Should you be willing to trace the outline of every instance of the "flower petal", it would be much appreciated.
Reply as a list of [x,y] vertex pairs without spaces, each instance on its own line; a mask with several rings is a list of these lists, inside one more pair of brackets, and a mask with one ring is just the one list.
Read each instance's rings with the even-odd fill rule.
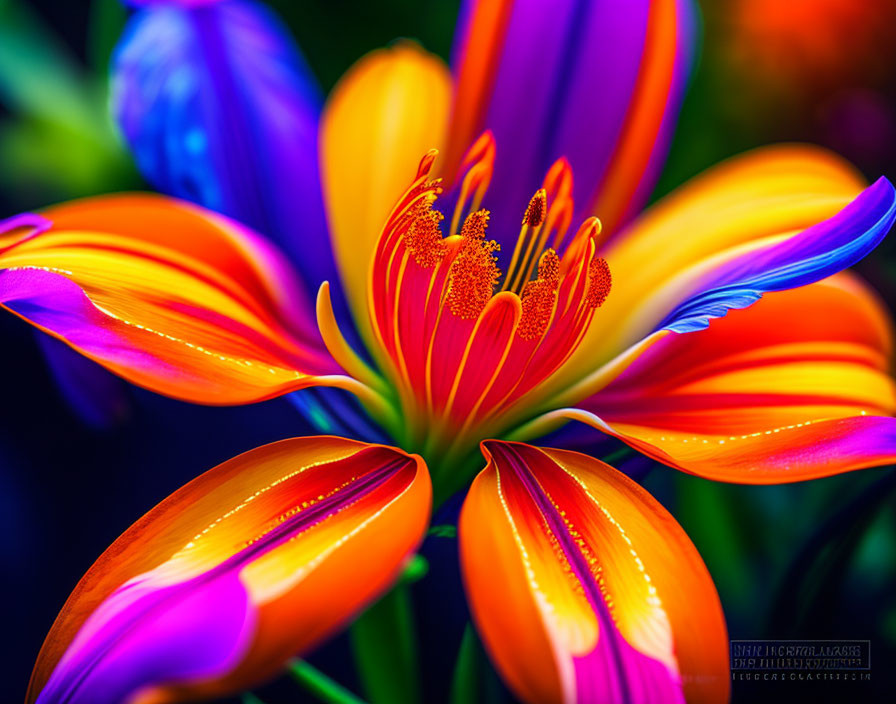
[[81,200],[46,211],[53,228],[6,251],[0,258],[0,302],[15,313],[132,382],[173,397],[201,403],[232,404],[261,400],[315,383],[317,376],[340,371],[324,348],[310,316],[311,309],[279,254],[254,233],[223,217],[185,203],[151,195],[127,194]]
[[76,587],[53,626],[37,659],[27,701],[64,701],[97,704],[131,701],[134,695],[160,702],[237,692],[275,674],[289,658],[325,638],[388,586],[424,534],[430,507],[430,482],[423,460],[392,448],[332,437],[293,438],[257,448],[216,467],[178,490],[131,527],[101,556]]
[[520,0],[516,2],[478,2],[464,10],[455,68],[458,84],[452,117],[447,174],[453,174],[468,146],[483,129],[492,129],[497,143],[497,162],[489,200],[495,237],[506,247],[516,238],[519,216],[550,165],[559,157],[568,157],[576,177],[574,197],[579,207],[574,222],[596,213],[610,229],[638,210],[648,196],[667,151],[692,61],[696,33],[693,6],[684,0],[640,0],[625,3],[566,0],[546,4],[537,0]]
[[689,472],[719,480],[752,483],[774,483],[807,479],[896,461],[896,419],[886,417],[896,412],[896,386],[888,371],[893,346],[891,324],[884,308],[857,278],[842,274],[822,282],[781,293],[770,293],[749,309],[735,311],[699,332],[667,335],[644,353],[605,388],[579,405],[591,415],[578,418],[618,437],[656,459]]
[[109,429],[122,422],[129,415],[131,408],[127,385],[120,379],[52,337],[35,331],[35,336],[48,368],[61,394],[73,412],[88,426],[95,429]]
[[574,384],[628,347],[661,328],[679,331],[704,328],[708,319],[755,302],[763,292],[790,288],[819,280],[853,264],[871,250],[886,233],[896,213],[893,187],[883,179],[863,192],[861,178],[846,161],[815,147],[781,146],[754,150],[710,169],[658,203],[610,242],[604,255],[613,274],[613,290],[574,357],[552,382],[555,391]]
[[876,247],[888,232],[896,219],[896,190],[886,178],[882,177],[835,216],[813,226],[794,236],[773,242],[761,243],[713,268],[690,284],[684,298],[660,324],[660,328],[680,332],[704,329],[711,318],[722,316],[729,310],[748,306],[770,291],[780,291],[811,283],[838,272],[856,263]]
[[420,155],[443,144],[451,92],[451,81],[447,69],[439,59],[412,44],[402,43],[391,48],[375,51],[362,58],[345,74],[328,99],[321,125],[321,167],[325,200],[333,247],[351,309],[360,329],[371,342],[367,305],[367,284],[371,258],[384,222],[416,171]]
[[209,3],[155,4],[138,12],[131,20],[114,53],[112,72],[112,110],[144,176],[162,191],[226,214],[278,241],[292,257],[315,292],[320,281],[332,277],[335,270],[329,248],[318,175],[317,126],[321,97],[305,61],[279,20],[263,5],[237,0]]
[[634,704],[665,702],[726,702],[728,697],[728,642],[722,611],[712,581],[696,550],[675,520],[640,486],[606,464],[575,452],[537,448],[519,443],[487,441],[482,446],[489,463],[470,488],[460,519],[459,538],[464,579],[476,625],[497,667],[516,694],[525,702],[627,702]]

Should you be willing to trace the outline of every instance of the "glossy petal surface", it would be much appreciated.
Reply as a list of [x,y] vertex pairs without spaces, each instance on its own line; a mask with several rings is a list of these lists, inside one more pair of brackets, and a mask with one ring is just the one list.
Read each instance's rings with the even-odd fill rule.
[[866,286],[853,276],[842,274],[825,281],[789,291],[769,294],[755,305],[712,322],[706,330],[685,334],[670,334],[652,346],[607,387],[579,405],[593,415],[580,418],[618,436],[650,456],[680,469],[718,480],[751,483],[773,483],[806,479],[892,462],[896,457],[896,419],[888,417],[896,411],[896,387],[889,373],[893,334],[887,313]]
[[310,316],[311,310],[281,256],[259,236],[228,219],[183,202],[150,195],[126,194],[79,200],[49,210],[44,215],[54,223],[52,229],[13,247],[0,256],[0,301],[4,306],[130,381],[160,393],[199,403],[228,404],[261,400],[314,383],[315,377],[340,371],[325,350]]
[[578,208],[576,220],[595,213],[611,229],[635,212],[648,197],[666,153],[693,59],[696,30],[693,6],[683,0],[641,0],[621,3],[574,0],[546,3],[536,0],[468,3],[462,13],[461,34],[457,42],[454,70],[458,82],[447,157],[450,175],[468,146],[483,129],[493,130],[499,148],[493,187],[495,238],[503,244],[514,242],[518,217],[549,165],[561,156],[569,159],[576,174],[574,197]]
[[489,465],[474,481],[461,513],[459,536],[464,579],[476,625],[498,669],[518,697],[527,702],[578,702],[648,704],[664,702],[725,702],[728,696],[728,641],[720,604],[711,580],[697,552],[677,523],[645,490],[609,466],[584,455],[562,450],[541,449],[518,443],[488,441],[483,445]]
[[552,384],[554,390],[570,386],[660,328],[680,331],[701,329],[709,319],[754,303],[764,292],[794,287],[819,280],[853,264],[871,250],[888,231],[896,211],[893,187],[884,179],[863,191],[861,177],[844,160],[818,148],[786,145],[759,149],[733,158],[705,172],[659,202],[611,241],[603,252],[613,273],[613,291],[573,358]]
[[421,155],[443,144],[451,95],[451,81],[447,69],[439,59],[412,44],[400,44],[391,48],[375,51],[362,58],[345,74],[328,99],[321,126],[321,166],[324,192],[333,248],[355,321],[369,342],[369,324],[367,314],[367,282],[372,254],[385,220],[414,174]]
[[292,256],[314,291],[322,279],[334,277],[318,176],[317,126],[321,97],[302,56],[277,18],[261,4],[239,0],[208,3],[152,3],[133,17],[117,47],[112,66],[112,110],[142,172],[160,191],[195,202],[230,216],[276,240]]
[[325,638],[388,586],[424,533],[430,506],[430,481],[423,461],[394,449],[333,437],[312,437],[287,440],[257,448],[216,467],[177,491],[130,528],[103,554],[76,587],[49,633],[35,668],[27,701],[102,704],[140,699],[162,702],[237,692],[275,674],[287,659]]

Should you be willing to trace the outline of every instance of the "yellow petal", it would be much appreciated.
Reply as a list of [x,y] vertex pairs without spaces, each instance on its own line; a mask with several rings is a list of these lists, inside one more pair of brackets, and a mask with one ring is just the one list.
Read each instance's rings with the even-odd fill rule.
[[441,60],[413,44],[403,43],[390,48],[374,51],[357,62],[335,88],[324,111],[321,130],[321,165],[323,188],[334,251],[352,312],[366,340],[371,340],[366,301],[368,272],[372,253],[385,219],[415,173],[421,154],[441,146],[445,136],[452,91],[450,74]]
[[757,241],[791,235],[838,214],[862,189],[865,182],[852,166],[835,155],[820,148],[800,145],[781,145],[758,149],[731,159],[706,171],[657,203],[609,243],[604,254],[613,276],[613,289],[574,356],[551,382],[551,392],[570,386],[651,332],[667,312],[662,303],[673,301],[672,291],[676,280]]

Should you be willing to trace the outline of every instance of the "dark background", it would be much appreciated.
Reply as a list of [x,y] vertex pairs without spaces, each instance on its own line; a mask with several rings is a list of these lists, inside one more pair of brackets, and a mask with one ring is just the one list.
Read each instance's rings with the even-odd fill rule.
[[[312,431],[288,401],[282,399],[242,408],[207,408],[182,404],[127,386],[113,424],[87,425],[69,406],[51,375],[39,343],[27,325],[8,315],[0,316],[3,402],[0,406],[0,561],[3,615],[0,702],[20,701],[41,641],[72,587],[101,551],[146,510],[201,471],[259,444]],[[896,647],[896,517],[893,469],[874,469],[804,484],[768,487],[720,485],[657,466],[644,483],[676,516],[699,548],[719,589],[732,638],[851,638],[872,640],[872,681],[865,683],[734,683],[734,701],[892,701]],[[870,178],[896,175],[896,87],[892,70],[896,40],[894,3],[855,0],[705,1],[702,54],[657,196],[722,158],[765,143],[794,140],[826,144],[851,160]],[[144,187],[104,115],[105,63],[125,15],[115,0],[65,3],[0,0],[0,217],[79,195]],[[325,92],[361,54],[403,35],[448,58],[457,2],[272,2],[294,32]],[[428,702],[444,697],[465,617],[451,538],[431,538],[423,550],[430,559],[430,573],[415,587]],[[896,302],[896,240],[890,239],[858,267],[891,306]],[[340,637],[310,658],[323,669],[354,688],[345,639]],[[258,692],[264,702],[304,701],[296,686],[284,680]],[[505,697],[494,677],[484,676],[483,701],[499,701]],[[9,56],[12,39],[31,49]]]

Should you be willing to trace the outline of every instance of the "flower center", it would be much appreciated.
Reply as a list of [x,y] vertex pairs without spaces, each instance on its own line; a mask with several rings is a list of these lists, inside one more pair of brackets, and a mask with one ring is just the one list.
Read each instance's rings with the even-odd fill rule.
[[424,157],[416,178],[390,215],[377,246],[371,271],[371,320],[382,360],[398,393],[408,433],[404,447],[431,452],[471,443],[506,430],[523,409],[537,410],[539,385],[554,373],[576,349],[592,319],[611,289],[611,276],[606,261],[596,256],[601,222],[589,217],[571,238],[566,238],[572,214],[572,175],[568,163],[561,159],[551,168],[525,210],[518,239],[505,274],[498,267],[499,244],[486,238],[490,212],[479,207],[490,180],[494,149],[489,137],[480,139],[471,150],[451,221],[453,232],[446,237],[442,232],[443,215],[433,207],[442,190],[439,180],[429,179],[434,153]]

